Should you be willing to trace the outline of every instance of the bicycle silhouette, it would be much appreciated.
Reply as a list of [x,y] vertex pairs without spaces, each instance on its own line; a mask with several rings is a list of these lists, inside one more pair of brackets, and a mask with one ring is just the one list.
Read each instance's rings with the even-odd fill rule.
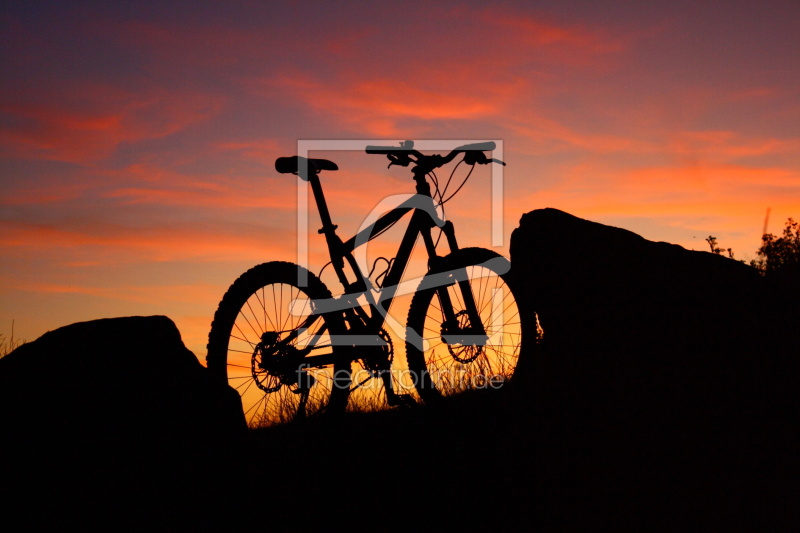
[[[331,261],[332,265],[342,290],[335,298],[320,278],[301,266],[286,262],[267,262],[242,274],[229,288],[217,308],[209,335],[207,361],[208,369],[240,392],[246,419],[253,428],[326,413],[416,404],[412,394],[401,394],[400,379],[393,367],[394,347],[385,325],[413,249],[420,235],[428,256],[428,267],[411,300],[405,332],[405,348],[409,376],[421,400],[426,403],[470,389],[498,388],[513,376],[519,360],[522,332],[520,313],[508,280],[509,261],[495,252],[480,248],[459,248],[453,224],[437,213],[463,187],[476,164],[504,163],[483,154],[496,148],[494,141],[459,146],[446,155],[422,155],[410,140],[398,146],[367,146],[366,153],[386,155],[392,165],[410,166],[417,192],[345,241],[336,234],[322,189],[319,173],[339,169],[333,161],[294,156],[278,158],[274,166],[278,172],[296,174],[311,185]],[[374,279],[356,259],[354,250],[385,232],[409,212],[411,217],[394,259],[377,258],[371,270],[383,259],[386,269]],[[441,190],[435,171],[462,153],[464,163],[472,167],[461,185],[449,197],[444,197],[455,170]],[[443,234],[450,253],[441,257],[436,249]]]

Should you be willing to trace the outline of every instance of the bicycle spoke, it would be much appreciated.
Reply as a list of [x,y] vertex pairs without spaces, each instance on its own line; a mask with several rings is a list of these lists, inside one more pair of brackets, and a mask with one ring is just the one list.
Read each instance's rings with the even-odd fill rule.
[[[251,380],[236,387],[237,390],[240,391],[240,395],[244,395],[250,388],[254,383],[255,382]],[[241,390],[241,387],[245,386],[244,390]]]
[[247,339],[239,336],[236,336],[232,334],[231,337],[232,339],[239,340],[246,343],[250,344],[254,349],[256,345]]
[[251,351],[237,350],[233,349],[229,349],[229,352],[234,353],[239,353],[244,354],[248,356],[251,356],[253,352]]
[[[438,291],[431,290],[418,306],[426,307],[425,311],[415,323],[424,339],[424,350],[422,354],[412,346],[407,346],[410,368],[426,368],[429,382],[425,387],[433,387],[423,391],[427,397],[453,394],[472,388],[485,388],[495,383],[502,383],[513,375],[519,356],[521,336],[521,327],[518,307],[512,293],[502,277],[491,268],[482,266],[483,262],[454,268],[455,283],[446,288],[452,308],[445,313]],[[445,316],[455,316],[458,323],[445,325]],[[466,302],[474,302],[476,315],[466,307]],[[483,338],[472,336],[482,331],[486,336],[483,341],[473,340]],[[443,334],[443,329],[456,328],[451,334]],[[475,318],[480,319],[481,324],[471,323]],[[461,334],[460,330],[464,332],[461,344],[458,340]],[[448,339],[454,344],[447,344]]]

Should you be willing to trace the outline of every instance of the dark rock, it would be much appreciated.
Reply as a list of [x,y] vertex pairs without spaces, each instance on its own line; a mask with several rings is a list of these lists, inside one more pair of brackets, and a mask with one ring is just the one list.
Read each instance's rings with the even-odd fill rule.
[[564,378],[572,381],[569,391],[596,391],[606,395],[634,394],[635,398],[665,399],[676,406],[687,401],[694,410],[700,400],[728,408],[734,404],[743,409],[779,392],[775,387],[794,366],[789,352],[794,340],[775,330],[774,323],[780,313],[765,281],[751,266],[708,252],[688,251],[677,245],[648,241],[629,231],[583,220],[554,209],[542,209],[525,214],[511,241],[512,266],[525,302],[536,310],[544,330],[543,348]]
[[165,316],[106,319],[73,324],[47,333],[35,341],[22,345],[0,361],[0,417],[7,436],[5,444],[23,449],[37,448],[46,455],[114,458],[122,463],[127,453],[132,457],[173,461],[176,456],[195,457],[221,440],[245,431],[239,396],[227,384],[215,382],[184,344],[174,323]]
[[537,312],[545,336],[535,350],[525,347],[528,366],[517,377],[517,393],[536,417],[534,425],[544,435],[535,452],[543,458],[535,475],[538,493],[570,511],[593,501],[581,509],[586,520],[618,513],[630,524],[661,528],[778,525],[787,519],[786,494],[795,494],[797,427],[798,332],[788,325],[792,314],[780,292],[752,268],[738,261],[706,252],[689,251],[677,245],[648,241],[629,231],[583,220],[553,208],[526,213],[511,238],[512,271],[522,304]]

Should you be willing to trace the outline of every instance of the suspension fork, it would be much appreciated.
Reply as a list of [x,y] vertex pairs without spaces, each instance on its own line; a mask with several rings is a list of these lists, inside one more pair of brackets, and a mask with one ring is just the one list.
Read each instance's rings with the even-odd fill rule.
[[[462,295],[463,301],[473,335],[484,335],[485,333],[479,312],[465,268],[450,272],[456,280]],[[444,316],[445,322],[453,325],[457,324],[457,319],[450,295],[447,290],[447,285],[436,289]],[[455,235],[454,227],[451,221],[446,221],[442,228],[451,253],[457,252],[459,248]],[[424,232],[425,243],[431,257],[436,257],[430,232]]]

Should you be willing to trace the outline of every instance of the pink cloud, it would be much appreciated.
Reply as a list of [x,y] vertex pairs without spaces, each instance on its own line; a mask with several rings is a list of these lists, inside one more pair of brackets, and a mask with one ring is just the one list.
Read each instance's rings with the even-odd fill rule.
[[576,148],[590,152],[607,154],[612,153],[629,153],[633,154],[654,153],[660,149],[653,142],[635,137],[597,133],[584,133],[562,122],[548,118],[537,113],[523,112],[513,117],[509,117],[509,128],[513,131],[549,152],[557,152]]
[[296,202],[295,196],[289,191],[281,195],[263,193],[263,192],[248,194],[249,191],[237,191],[227,188],[220,190],[214,187],[199,187],[189,190],[184,189],[136,186],[118,188],[103,194],[101,197],[118,200],[121,204],[132,205],[160,205],[181,207],[188,209],[200,207],[219,209],[232,210],[239,208],[260,208],[268,210],[281,212],[294,209]]
[[479,18],[498,28],[493,32],[503,43],[514,43],[519,49],[538,50],[546,47],[548,56],[575,64],[585,65],[591,62],[596,56],[619,52],[625,50],[627,44],[619,37],[614,37],[604,32],[586,26],[559,24],[541,17],[507,9],[493,7],[484,11]]
[[77,199],[87,189],[87,185],[82,183],[68,184],[62,184],[54,183],[47,187],[35,186],[13,187],[9,185],[6,190],[6,194],[0,197],[0,205],[7,206],[29,206],[37,204],[61,204]]
[[274,167],[274,162],[282,146],[276,139],[246,139],[244,140],[220,140],[213,143],[213,149],[222,154],[229,154],[240,159],[245,159],[258,162],[265,165],[271,171]]

